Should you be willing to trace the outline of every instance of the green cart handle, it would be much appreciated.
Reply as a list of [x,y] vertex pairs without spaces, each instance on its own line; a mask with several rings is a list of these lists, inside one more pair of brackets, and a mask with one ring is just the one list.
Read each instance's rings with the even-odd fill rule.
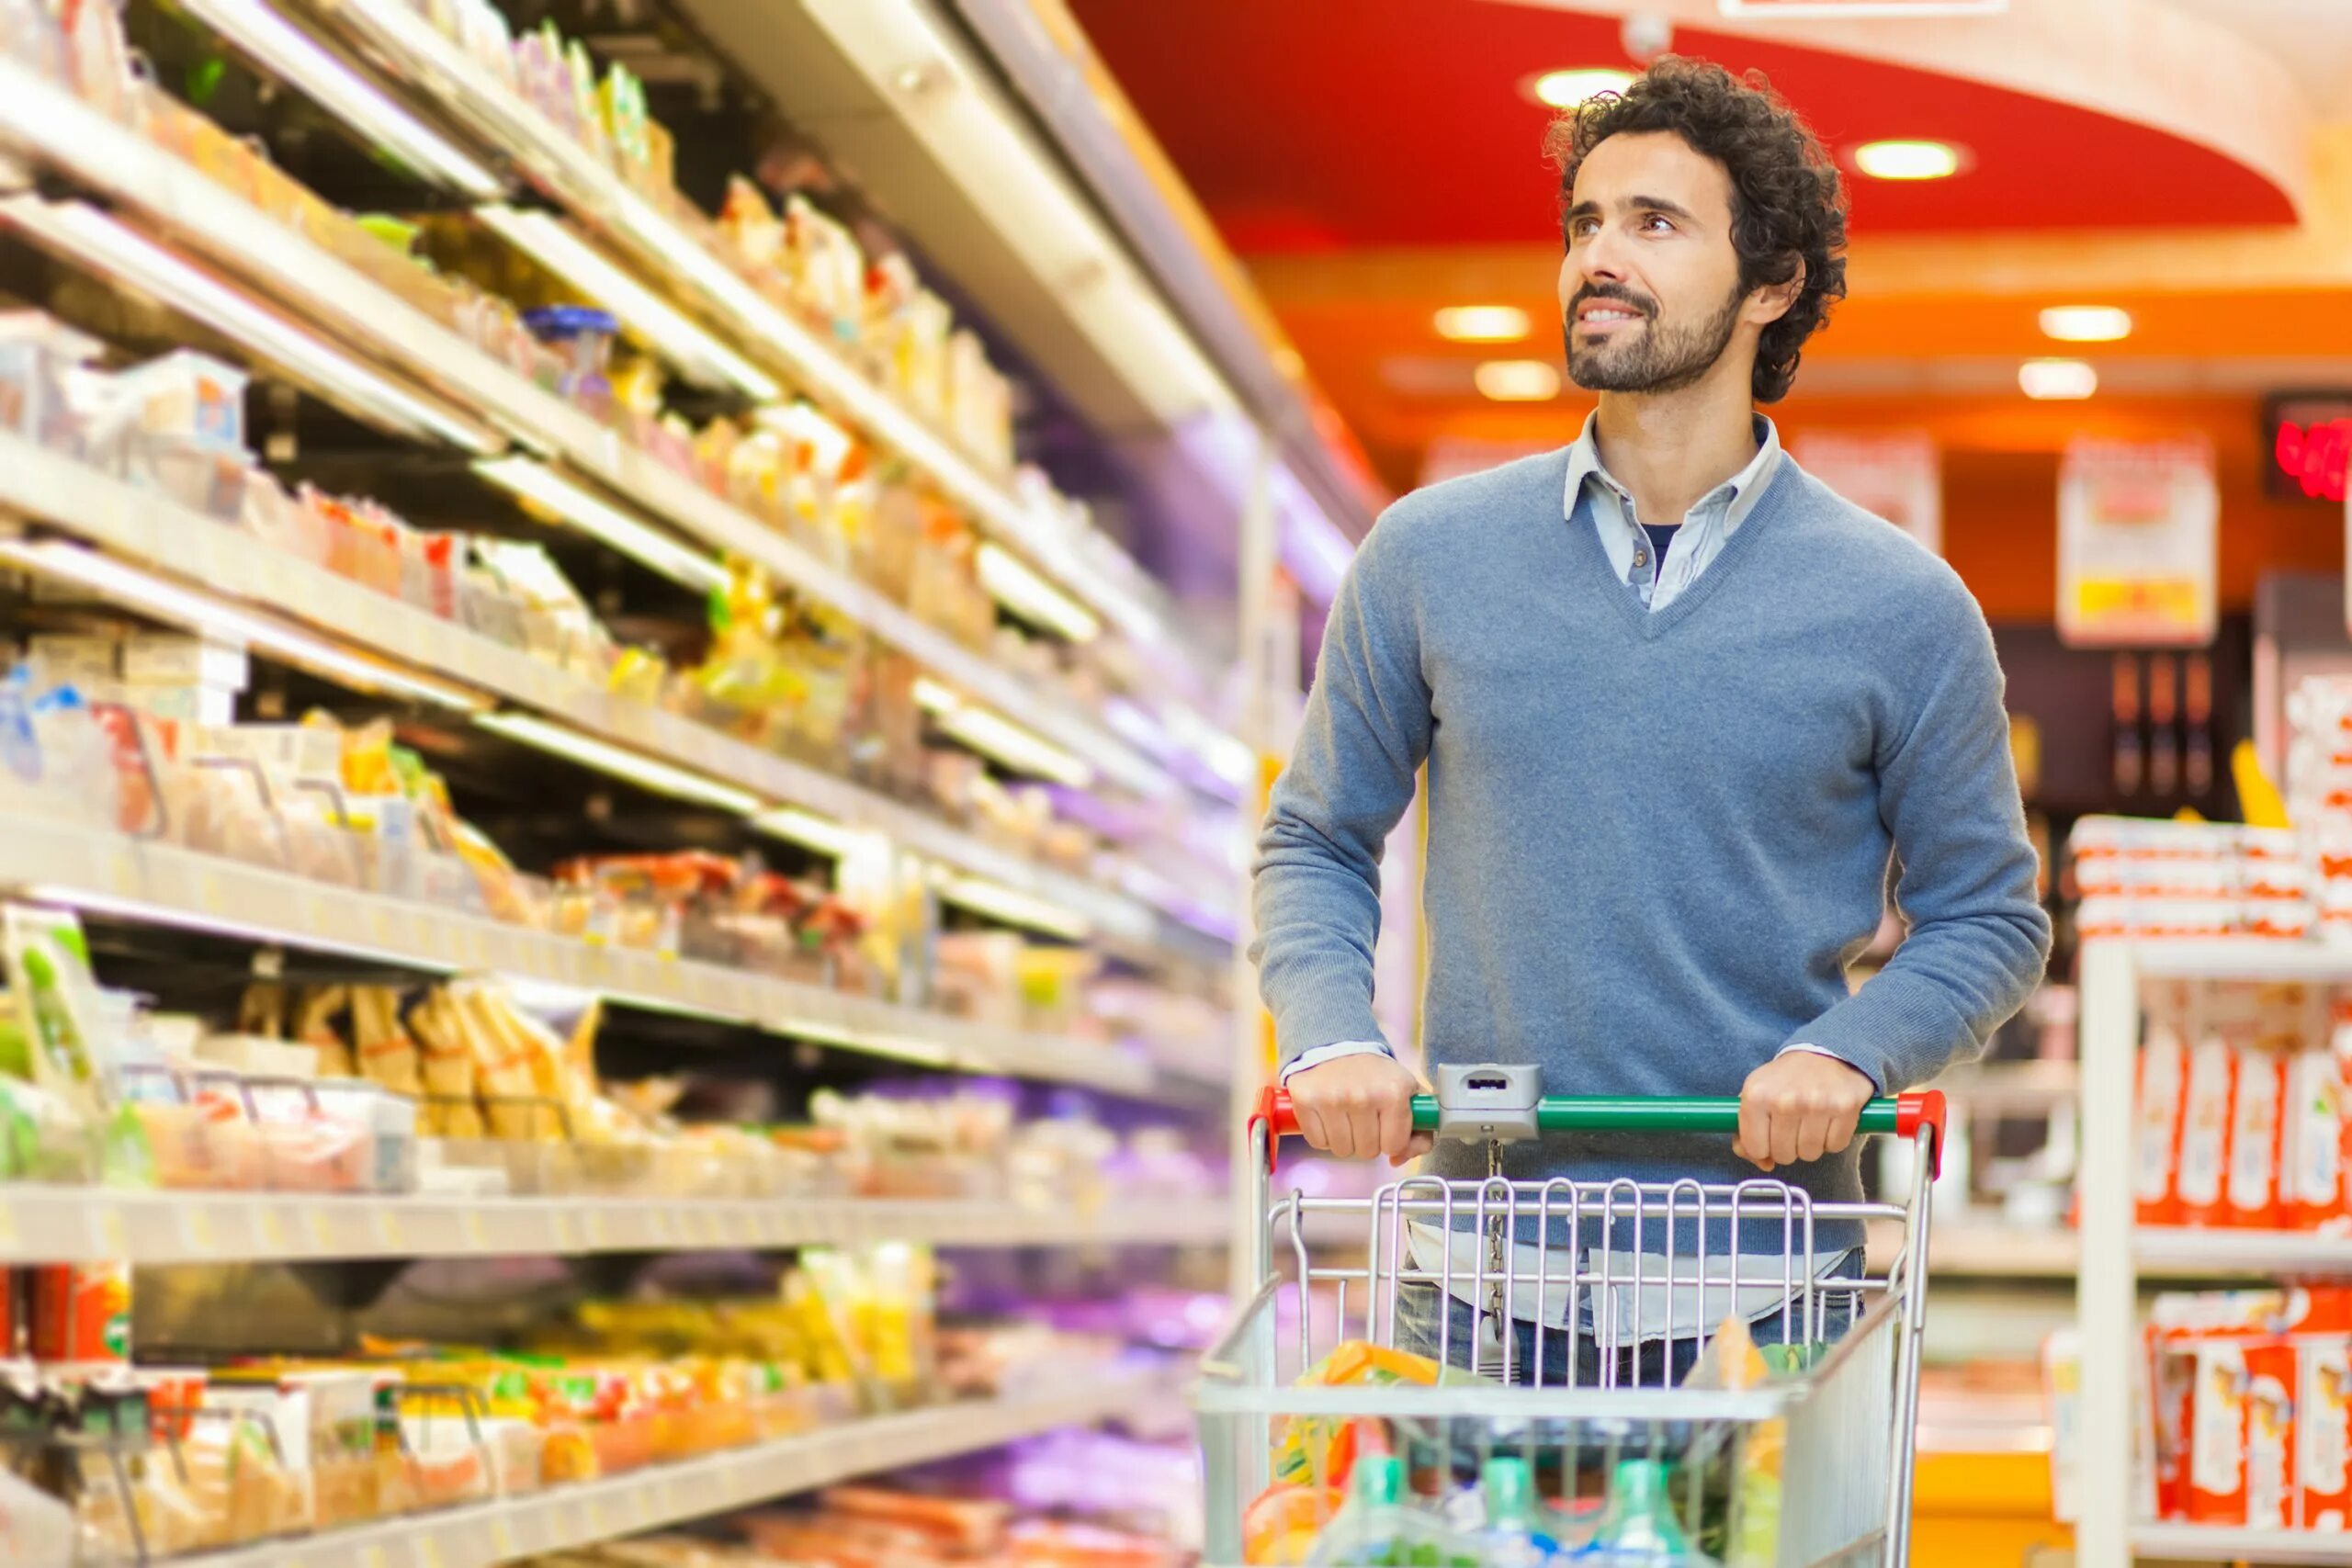
[[[1611,1132],[1736,1135],[1741,1101],[1736,1097],[1546,1097],[1536,1102],[1536,1124],[1542,1134]],[[1931,1175],[1939,1175],[1947,1117],[1947,1102],[1942,1091],[1930,1089],[1871,1100],[1862,1108],[1857,1131],[1916,1140],[1923,1127],[1931,1134],[1928,1153]],[[1271,1170],[1280,1138],[1298,1135],[1300,1131],[1288,1091],[1270,1085],[1261,1090],[1249,1123],[1252,1131],[1262,1122],[1268,1129],[1267,1159]],[[1413,1128],[1418,1132],[1437,1132],[1442,1121],[1438,1097],[1424,1093],[1412,1098]]]

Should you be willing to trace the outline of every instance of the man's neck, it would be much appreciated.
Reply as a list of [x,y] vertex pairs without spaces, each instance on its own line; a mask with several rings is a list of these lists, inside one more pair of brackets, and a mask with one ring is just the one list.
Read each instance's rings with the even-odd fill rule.
[[1595,432],[1600,457],[1610,475],[1632,494],[1643,522],[1679,525],[1697,501],[1746,468],[1757,454],[1753,406],[1745,373],[1735,378],[1718,373],[1689,388],[1661,395],[1603,392],[1600,397]]

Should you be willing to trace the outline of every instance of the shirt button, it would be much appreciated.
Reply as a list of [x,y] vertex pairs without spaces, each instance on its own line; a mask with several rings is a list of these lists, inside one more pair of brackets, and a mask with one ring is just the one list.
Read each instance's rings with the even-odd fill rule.
[[1634,558],[1633,564],[1637,568],[1645,566],[1647,562],[1646,553],[1637,552]]

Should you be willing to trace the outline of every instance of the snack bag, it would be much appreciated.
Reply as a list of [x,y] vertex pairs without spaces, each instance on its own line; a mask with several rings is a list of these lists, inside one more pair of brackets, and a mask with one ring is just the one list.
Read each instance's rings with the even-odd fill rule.
[[[1724,1555],[1724,1568],[1772,1568],[1777,1562],[1787,1433],[1786,1421],[1776,1419],[1751,1424],[1739,1444]],[[1682,1387],[1737,1391],[1758,1387],[1773,1375],[1766,1357],[1755,1344],[1747,1321],[1735,1313],[1706,1344]]]
[[[1299,1387],[1341,1387],[1449,1386],[1487,1381],[1462,1370],[1444,1366],[1432,1359],[1362,1340],[1345,1340],[1298,1379]],[[1351,1438],[1345,1419],[1305,1416],[1278,1421],[1274,1435],[1274,1475],[1277,1480],[1307,1486],[1337,1484],[1331,1467],[1341,1438]],[[1351,1457],[1352,1448],[1341,1451]]]

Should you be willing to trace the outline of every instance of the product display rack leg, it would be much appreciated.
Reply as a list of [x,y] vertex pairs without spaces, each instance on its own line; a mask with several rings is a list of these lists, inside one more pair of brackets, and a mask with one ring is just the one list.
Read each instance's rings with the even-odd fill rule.
[[2132,1243],[2134,1212],[2130,1175],[2139,1011],[2136,965],[2128,942],[2093,941],[2083,944],[2078,966],[2082,1150],[2078,1181],[2081,1256],[2077,1289],[2080,1365],[2078,1436],[2075,1445],[2077,1568],[2121,1568],[2132,1561],[2133,1439],[2133,1357],[2136,1342],[2136,1279]]

